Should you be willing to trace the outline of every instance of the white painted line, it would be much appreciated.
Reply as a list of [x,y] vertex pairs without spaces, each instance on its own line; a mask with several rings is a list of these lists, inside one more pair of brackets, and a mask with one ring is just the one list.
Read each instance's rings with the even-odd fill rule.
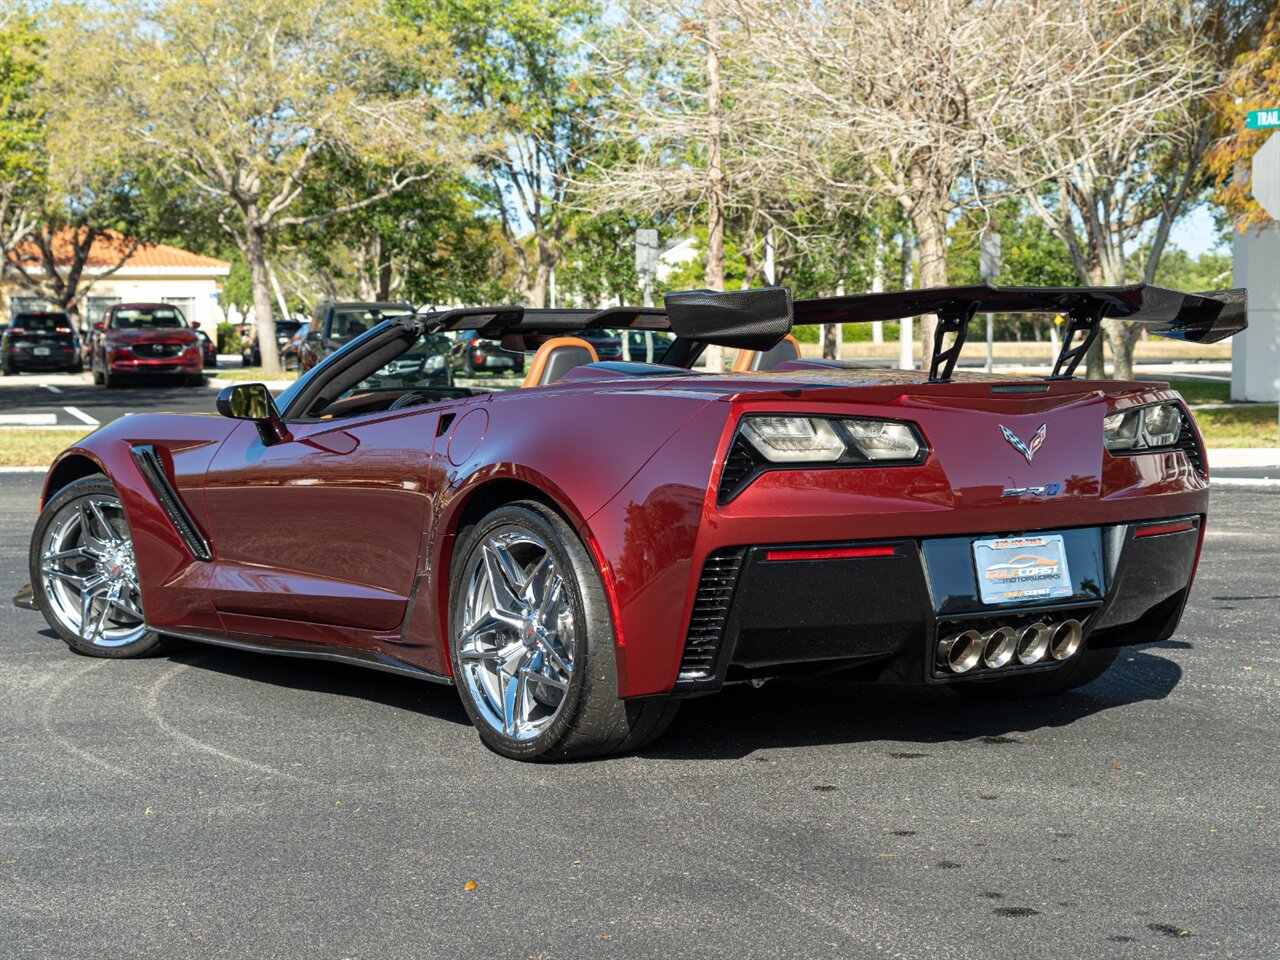
[[86,424],[96,426],[100,424],[100,421],[85,413],[76,407],[71,406],[67,406],[62,409],[73,417]]
[[1280,479],[1252,478],[1229,478],[1211,477],[1210,484],[1211,488],[1216,487],[1273,487],[1280,488]]
[[57,421],[57,414],[11,414],[9,415],[0,415],[0,425],[43,426],[55,425]]
[[52,431],[74,431],[83,435],[89,433],[88,425],[82,424],[58,424],[46,426],[41,426],[34,428],[29,425],[8,425],[0,424],[0,433],[7,431],[21,431],[33,429],[38,429]]
[[11,466],[0,466],[0,474],[44,474],[48,472],[48,467],[33,467]]
[[50,384],[44,383],[39,384],[42,388],[54,393],[60,393],[64,392],[58,387]]

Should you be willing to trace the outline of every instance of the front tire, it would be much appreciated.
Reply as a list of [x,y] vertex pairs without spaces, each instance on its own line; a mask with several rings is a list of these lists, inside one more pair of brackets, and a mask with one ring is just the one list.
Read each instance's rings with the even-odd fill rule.
[[676,715],[678,700],[622,700],[618,698],[614,631],[600,578],[582,542],[561,516],[541,503],[527,501],[506,505],[489,514],[460,538],[451,569],[449,630],[451,662],[462,702],[485,745],[505,756],[523,760],[570,759],[636,750],[660,735]]
[[29,565],[35,600],[46,621],[74,651],[90,656],[110,658],[138,657],[161,651],[166,640],[146,626],[129,528],[116,488],[103,476],[96,475],[75,481],[53,496],[38,518],[31,541]]

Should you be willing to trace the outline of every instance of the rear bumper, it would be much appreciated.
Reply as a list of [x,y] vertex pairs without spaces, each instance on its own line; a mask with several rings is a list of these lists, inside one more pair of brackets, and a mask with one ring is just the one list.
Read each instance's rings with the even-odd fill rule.
[[50,347],[48,354],[38,355],[30,348],[19,347],[9,349],[7,357],[11,367],[25,369],[61,369],[76,365],[79,358],[79,352],[77,348],[69,344],[65,346]]
[[[708,558],[703,572],[674,692],[690,694],[717,691],[725,682],[785,674],[841,673],[870,682],[946,683],[961,678],[937,666],[935,655],[939,638],[971,628],[981,633],[1005,626],[1015,629],[1072,619],[1083,622],[1085,645],[1097,647],[1151,642],[1166,638],[1175,629],[1186,599],[1199,548],[1202,518],[1195,516],[1189,529],[1159,535],[1140,535],[1141,524],[1063,529],[1074,594],[1061,600],[992,605],[981,603],[970,551],[974,536],[878,541],[872,547],[891,548],[893,553],[835,559],[788,559],[800,545],[788,544],[782,549],[757,546],[719,551]],[[1024,671],[1056,669],[1060,664],[1047,660],[1036,665],[1007,668]],[[820,544],[824,549],[866,546],[854,544]],[[973,680],[984,667],[962,677]]]

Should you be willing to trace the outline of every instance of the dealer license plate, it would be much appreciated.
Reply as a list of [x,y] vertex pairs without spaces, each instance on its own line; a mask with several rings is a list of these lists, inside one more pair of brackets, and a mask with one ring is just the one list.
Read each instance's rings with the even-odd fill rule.
[[47,347],[35,347],[33,350],[33,354],[37,356],[47,356],[51,354],[51,348]]
[[489,362],[494,366],[501,368],[511,368],[514,364],[514,359],[506,357],[490,357]]
[[1073,593],[1062,535],[1040,535],[1005,539],[991,539],[974,541],[973,548],[981,601],[987,605],[1066,597]]

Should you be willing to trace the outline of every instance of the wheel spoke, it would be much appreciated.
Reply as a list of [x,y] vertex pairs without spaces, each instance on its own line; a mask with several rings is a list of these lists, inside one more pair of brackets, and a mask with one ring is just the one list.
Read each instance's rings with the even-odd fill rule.
[[[69,549],[46,553],[41,559],[46,563],[61,560],[82,558],[87,559],[98,560],[102,558],[103,554],[82,545]],[[51,569],[45,572],[53,572]]]
[[547,638],[539,637],[539,646],[545,655],[547,664],[554,670],[566,677],[572,674],[572,665],[564,659]]
[[500,630],[510,626],[510,621],[495,615],[497,611],[489,610],[479,616],[476,621],[464,628],[459,637],[459,643],[465,643],[484,634]]
[[92,582],[101,582],[102,578],[96,573],[78,574],[50,564],[42,567],[42,572],[47,575],[56,577],[83,589]]
[[494,596],[495,604],[500,607],[508,606],[507,601],[513,606],[518,605],[524,591],[525,583],[523,572],[504,544],[491,539],[483,548],[486,569]]
[[544,626],[550,626],[548,621],[552,619],[551,615],[558,607],[561,599],[564,582],[557,574],[551,582],[540,606],[538,616]]
[[105,534],[107,542],[114,544],[120,539],[119,535],[111,525],[103,512],[101,503],[95,499],[89,498],[88,503],[89,507],[99,524],[101,532]]
[[112,601],[117,608],[140,620],[144,620],[142,612],[132,598],[133,588],[126,592],[122,590],[119,596]]

